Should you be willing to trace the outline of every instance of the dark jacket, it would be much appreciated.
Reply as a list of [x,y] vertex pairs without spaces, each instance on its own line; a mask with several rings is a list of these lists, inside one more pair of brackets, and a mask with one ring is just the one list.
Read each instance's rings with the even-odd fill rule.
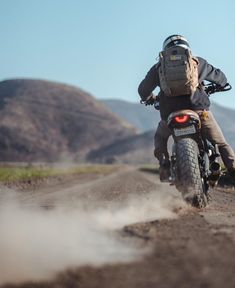
[[[170,113],[179,110],[183,109],[200,110],[208,110],[210,105],[210,101],[207,94],[205,93],[203,89],[198,88],[194,94],[190,98],[189,96],[185,96],[169,97],[165,95],[161,89],[159,94],[160,100],[160,112],[162,120],[166,120]],[[198,71],[199,73],[199,84],[204,80],[206,80],[222,86],[225,86],[227,82],[227,79],[223,72],[215,68],[211,65],[204,59],[200,57],[197,57],[199,61]],[[151,68],[144,79],[140,84],[138,90],[140,96],[142,100],[146,100],[146,99],[153,91],[157,86],[161,87],[160,86],[158,71],[159,63],[157,63]]]

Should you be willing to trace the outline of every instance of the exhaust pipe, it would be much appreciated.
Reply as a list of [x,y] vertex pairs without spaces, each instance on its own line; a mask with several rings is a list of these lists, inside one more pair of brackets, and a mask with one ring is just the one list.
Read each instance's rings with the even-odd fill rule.
[[218,182],[219,179],[221,175],[221,167],[219,163],[217,162],[212,162],[210,166],[210,171],[211,173],[208,178],[209,182],[209,184],[211,187],[215,187]]

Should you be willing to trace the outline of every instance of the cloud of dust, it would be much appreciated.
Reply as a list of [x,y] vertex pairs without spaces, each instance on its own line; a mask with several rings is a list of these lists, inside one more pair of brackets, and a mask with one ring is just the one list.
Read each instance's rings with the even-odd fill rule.
[[114,206],[109,209],[99,211],[96,216],[96,220],[104,227],[111,229],[117,229],[121,228],[126,225],[142,222],[164,219],[173,219],[177,217],[177,210],[182,209],[188,209],[188,205],[183,201],[180,195],[174,188],[172,189],[167,186],[166,190],[161,186],[161,191],[149,193],[144,196],[135,196],[127,200],[124,205]]
[[149,251],[148,249],[140,249],[129,242],[119,239],[113,230],[132,223],[165,218],[172,218],[177,215],[173,212],[176,206],[182,206],[182,201],[172,194],[168,196],[161,193],[160,196],[155,193],[133,199],[129,199],[124,205],[112,207],[112,205],[108,206],[107,209],[86,211],[79,206],[76,210],[74,206],[71,210],[60,208],[56,208],[52,210],[46,210],[41,208],[29,207],[25,207],[17,198],[17,193],[7,191],[8,197],[0,197],[0,284],[7,283],[17,283],[25,281],[36,280],[38,281],[52,278],[56,273],[72,266],[93,265],[101,265],[106,263],[123,262],[133,261],[138,259]]
[[0,214],[0,284],[9,283],[17,283],[32,280],[44,280],[53,277],[56,273],[72,266],[91,265],[99,265],[112,262],[126,262],[134,260],[140,255],[136,248],[132,248],[128,244],[116,239],[112,233],[97,223],[95,215],[81,211],[74,210],[70,211],[59,208],[52,210],[45,210],[26,207],[22,207],[18,202],[13,200],[14,196],[6,202],[1,199]]

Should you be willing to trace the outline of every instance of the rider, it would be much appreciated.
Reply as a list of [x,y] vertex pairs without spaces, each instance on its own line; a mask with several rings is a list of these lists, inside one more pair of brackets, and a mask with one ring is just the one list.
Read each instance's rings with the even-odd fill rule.
[[[198,56],[198,81],[199,85],[193,95],[187,96],[167,97],[162,90],[160,85],[159,74],[159,70],[160,62],[154,64],[148,72],[146,76],[139,85],[138,90],[140,97],[149,104],[153,104],[156,98],[159,101],[161,120],[158,125],[155,135],[154,140],[155,147],[154,152],[155,157],[159,160],[160,166],[160,179],[164,181],[169,177],[169,169],[170,165],[169,156],[167,149],[167,143],[168,139],[171,134],[166,121],[170,113],[183,109],[190,109],[196,111],[199,115],[201,119],[202,129],[202,135],[212,143],[217,145],[224,164],[231,176],[235,179],[235,156],[234,152],[230,146],[226,141],[220,128],[213,115],[209,110],[210,102],[208,96],[202,87],[203,80],[206,80],[223,87],[227,84],[227,79],[223,72],[209,64],[206,60]],[[163,43],[163,51],[174,46],[180,46],[190,50],[189,42],[181,35],[172,35],[167,37]],[[160,87],[160,93],[156,96],[152,93],[157,86]]]

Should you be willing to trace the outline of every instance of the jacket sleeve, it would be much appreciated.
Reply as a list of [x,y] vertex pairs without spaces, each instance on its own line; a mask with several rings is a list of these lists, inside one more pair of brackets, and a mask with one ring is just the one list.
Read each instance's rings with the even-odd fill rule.
[[199,63],[199,82],[201,82],[204,80],[206,80],[212,82],[221,86],[225,86],[227,82],[227,79],[225,75],[221,70],[214,67],[205,60],[205,59],[198,57]]
[[144,79],[142,80],[138,88],[138,92],[142,100],[146,100],[147,98],[159,84],[159,79],[157,70],[157,66],[155,63],[155,65],[151,67]]

